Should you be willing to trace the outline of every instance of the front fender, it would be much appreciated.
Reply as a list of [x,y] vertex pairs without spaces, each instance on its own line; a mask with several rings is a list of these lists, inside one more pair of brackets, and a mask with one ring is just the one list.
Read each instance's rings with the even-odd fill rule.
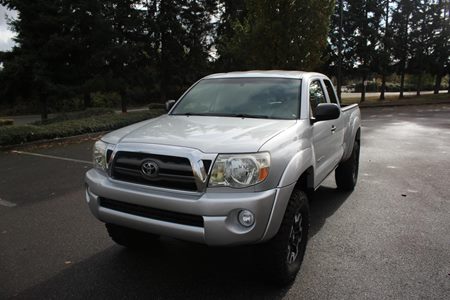
[[[288,164],[278,184],[277,193],[269,220],[266,231],[262,240],[265,241],[270,240],[278,231],[284,216],[291,194],[295,187],[297,182],[303,173],[309,169],[312,164],[314,157],[313,152],[311,148],[306,148],[297,153]],[[310,180],[312,181],[307,183],[308,187],[313,185],[313,175]]]
[[290,185],[297,182],[301,175],[309,168],[313,166],[314,158],[314,153],[311,148],[307,148],[300,151],[291,159],[286,168],[279,182],[278,187],[282,187]]

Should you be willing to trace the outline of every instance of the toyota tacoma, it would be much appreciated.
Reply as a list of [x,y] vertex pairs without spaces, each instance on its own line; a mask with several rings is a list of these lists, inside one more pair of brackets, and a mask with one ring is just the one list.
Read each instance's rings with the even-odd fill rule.
[[265,257],[264,262],[270,272],[270,277],[277,282],[286,283],[293,281],[300,268],[306,248],[309,225],[308,197],[334,170],[337,188],[352,191],[357,183],[360,142],[360,111],[356,104],[344,107],[340,104],[330,79],[323,74],[297,71],[251,71],[214,74],[201,79],[185,92],[178,101],[167,101],[167,114],[108,133],[95,143],[93,152],[94,168],[86,173],[86,200],[93,215],[105,224],[110,236],[116,243],[128,247],[138,247],[164,236],[215,246],[255,245]]

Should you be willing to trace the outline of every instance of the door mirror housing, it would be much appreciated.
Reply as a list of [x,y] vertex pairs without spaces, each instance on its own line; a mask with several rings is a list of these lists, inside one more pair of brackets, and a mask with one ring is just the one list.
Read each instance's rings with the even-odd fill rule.
[[169,112],[176,102],[176,100],[168,100],[165,104],[166,111]]
[[317,107],[315,111],[315,115],[314,122],[318,122],[323,121],[338,119],[340,116],[341,110],[337,104],[331,103],[322,103],[317,106]]

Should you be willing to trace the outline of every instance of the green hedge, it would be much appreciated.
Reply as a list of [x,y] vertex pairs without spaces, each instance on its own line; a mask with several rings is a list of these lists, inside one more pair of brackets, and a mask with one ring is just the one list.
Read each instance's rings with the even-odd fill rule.
[[74,120],[91,117],[114,113],[114,109],[110,108],[88,108],[87,110],[74,112],[64,113],[59,114],[53,118],[43,121],[38,121],[33,123],[33,125],[42,125],[56,123],[69,120]]
[[14,124],[14,120],[10,119],[0,119],[0,127],[3,126],[13,125]]
[[165,103],[150,103],[149,105],[149,109],[165,109],[166,105],[165,107]]
[[109,114],[75,120],[66,121],[44,125],[26,125],[16,126],[0,127],[0,146],[12,145],[35,141],[67,137],[83,134],[114,130],[131,124],[158,116],[164,113],[162,110],[155,110],[151,111],[137,112],[123,114]]

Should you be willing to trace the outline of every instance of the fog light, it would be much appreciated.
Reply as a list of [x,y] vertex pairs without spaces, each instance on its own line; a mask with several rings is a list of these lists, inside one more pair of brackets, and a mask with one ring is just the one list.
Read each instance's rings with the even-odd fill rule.
[[241,225],[246,227],[250,227],[254,224],[255,220],[254,214],[251,211],[247,210],[241,210],[238,216],[238,220]]

